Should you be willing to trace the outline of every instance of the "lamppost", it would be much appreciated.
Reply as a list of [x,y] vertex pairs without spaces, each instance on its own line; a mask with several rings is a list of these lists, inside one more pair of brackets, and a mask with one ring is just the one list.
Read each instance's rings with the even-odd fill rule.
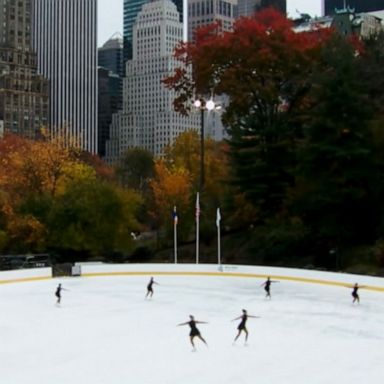
[[205,110],[210,111],[214,110],[217,107],[212,99],[206,101],[202,98],[195,100],[194,105],[200,111],[200,117],[201,121],[200,132],[200,175],[199,190],[201,193],[204,187],[205,179],[205,169],[204,162],[205,152],[204,143],[205,129],[204,114]]
[[199,221],[200,211],[199,192],[201,193],[204,187],[205,179],[205,173],[204,158],[205,154],[204,147],[204,138],[205,134],[204,129],[204,114],[205,110],[212,111],[216,107],[214,102],[211,99],[207,101],[201,98],[194,101],[194,107],[200,110],[201,123],[200,130],[200,172],[199,191],[196,198],[196,263],[199,264]]

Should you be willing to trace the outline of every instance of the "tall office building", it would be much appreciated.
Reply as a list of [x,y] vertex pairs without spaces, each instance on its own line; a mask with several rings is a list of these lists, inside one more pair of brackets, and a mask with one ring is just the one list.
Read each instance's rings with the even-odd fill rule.
[[238,0],[238,2],[235,13],[235,17],[241,17],[243,16],[248,17],[256,12],[269,7],[272,7],[284,14],[286,14],[286,9],[287,7],[286,0]]
[[101,48],[98,48],[98,66],[105,68],[122,77],[124,76],[124,71],[123,48],[123,37],[119,34],[115,34],[106,42],[105,42]]
[[111,163],[117,161],[121,154],[129,148],[138,147],[144,148],[156,155],[161,155],[165,146],[171,143],[178,134],[189,129],[199,129],[200,125],[199,114],[193,114],[187,117],[175,112],[173,106],[175,92],[167,89],[161,81],[171,75],[180,64],[173,56],[174,48],[183,37],[183,27],[175,4],[169,0],[159,0],[152,2],[146,3],[139,13],[133,28],[133,58],[127,62],[123,88],[123,110],[113,116],[113,120],[111,125],[110,138],[107,142],[106,151],[106,162]]
[[31,47],[30,0],[18,1],[0,0],[0,136],[5,132],[10,132],[33,138],[37,136],[41,128],[47,125],[48,93],[48,82],[37,73],[36,56]]
[[323,5],[323,15],[330,15],[334,14],[336,9],[342,9],[346,7],[349,7],[355,10],[356,13],[370,12],[375,11],[384,10],[384,0],[323,0],[322,7]]
[[109,138],[109,131],[113,114],[118,112],[122,107],[122,88],[124,71],[123,66],[123,38],[119,35],[113,35],[98,51],[98,62],[99,66],[98,71],[98,153],[101,157],[105,157],[105,146],[106,142]]
[[[123,19],[124,50],[124,61],[132,59],[132,55],[133,33],[133,26],[135,23],[138,15],[141,10],[143,5],[150,2],[155,0],[124,0]],[[179,14],[179,18],[181,22],[183,19],[183,0],[171,0],[176,4]]]
[[32,0],[32,36],[33,46],[37,53],[38,71],[50,80],[50,100],[49,119],[51,130],[56,131],[64,129],[77,139],[80,143],[81,148],[92,153],[97,153],[97,0]]
[[220,22],[222,31],[229,31],[232,29],[235,18],[235,8],[237,5],[237,0],[188,0],[188,41],[193,41],[194,37],[194,33],[197,28],[216,22]]
[[106,143],[110,136],[110,126],[113,114],[118,112],[122,107],[122,86],[123,78],[103,67],[99,67],[98,70],[98,153],[100,157],[105,157],[106,151]]

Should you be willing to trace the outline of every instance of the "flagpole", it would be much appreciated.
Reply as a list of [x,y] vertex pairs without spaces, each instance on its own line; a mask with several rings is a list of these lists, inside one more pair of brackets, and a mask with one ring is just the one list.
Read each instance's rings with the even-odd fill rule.
[[217,208],[217,216],[216,221],[218,236],[218,264],[220,267],[221,263],[221,233],[220,220],[221,222],[220,208]]
[[196,202],[196,209],[195,213],[196,223],[196,264],[200,263],[199,262],[199,223],[200,209],[199,198],[199,194],[197,191]]
[[177,264],[177,225],[175,222],[174,227],[174,254],[175,264]]
[[177,263],[177,228],[178,220],[176,206],[174,206],[173,218],[174,224],[174,261],[176,265]]

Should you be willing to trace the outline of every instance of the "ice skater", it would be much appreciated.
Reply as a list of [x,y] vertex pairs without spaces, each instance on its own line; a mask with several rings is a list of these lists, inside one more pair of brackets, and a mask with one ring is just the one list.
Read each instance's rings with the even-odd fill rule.
[[196,337],[200,339],[207,347],[208,345],[205,339],[201,336],[200,332],[196,326],[196,324],[207,324],[207,322],[202,321],[198,321],[194,319],[194,316],[190,315],[190,320],[186,322],[178,324],[178,326],[189,325],[191,330],[189,335],[190,337],[190,341],[193,347],[193,350],[195,350],[194,338]]
[[63,290],[67,290],[63,288],[61,284],[60,283],[56,289],[55,294],[55,295],[57,299],[56,305],[57,304],[58,306],[61,302],[61,291]]
[[264,286],[264,290],[266,291],[266,298],[267,298],[271,299],[271,295],[270,290],[271,284],[274,283],[279,282],[280,281],[275,281],[270,279],[270,277],[268,277],[266,281],[260,286]]
[[242,315],[232,320],[233,321],[235,321],[241,319],[241,321],[238,326],[237,329],[238,329],[238,333],[235,338],[234,340],[234,344],[235,343],[243,331],[245,334],[245,342],[247,342],[249,333],[246,327],[246,323],[248,318],[259,318],[259,316],[248,315],[246,310],[244,309],[241,311],[243,312]]
[[359,286],[358,283],[355,283],[355,284],[352,289],[353,289],[351,294],[353,298],[353,299],[352,303],[356,303],[354,302],[360,303],[360,298],[358,292],[359,288],[363,288],[363,286]]
[[155,278],[151,277],[149,282],[147,286],[147,293],[145,297],[145,298],[150,297],[152,297],[154,292],[153,291],[153,285],[156,284],[158,285],[158,283],[154,281],[154,279]]

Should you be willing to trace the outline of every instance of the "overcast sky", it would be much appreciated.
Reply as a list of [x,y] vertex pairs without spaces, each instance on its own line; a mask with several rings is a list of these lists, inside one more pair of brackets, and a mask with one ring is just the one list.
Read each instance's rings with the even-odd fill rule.
[[[123,25],[123,0],[98,0],[98,46],[102,46],[114,33],[118,32],[123,33],[122,23]],[[321,0],[287,0],[288,15],[293,16],[297,15],[296,10],[298,10],[302,13],[307,13],[313,16],[319,16],[321,13]]]

